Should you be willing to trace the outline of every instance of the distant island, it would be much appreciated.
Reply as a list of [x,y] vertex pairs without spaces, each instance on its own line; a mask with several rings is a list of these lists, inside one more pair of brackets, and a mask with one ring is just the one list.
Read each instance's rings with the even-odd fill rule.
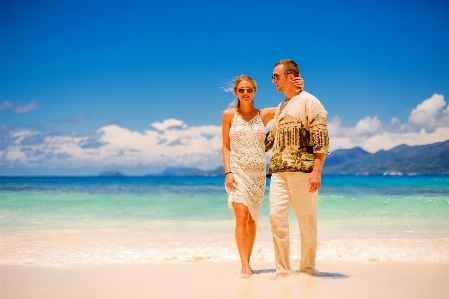
[[[413,146],[401,145],[387,151],[381,150],[373,154],[366,151],[359,147],[348,149],[341,149],[329,154],[326,158],[323,170],[323,174],[328,175],[392,175],[390,176],[412,175],[449,174],[449,139],[448,141],[427,145]],[[223,167],[207,171],[194,168],[171,167],[156,175],[165,176],[224,176],[224,171]]]
[[[326,158],[323,170],[323,175],[385,175],[396,176],[407,175],[411,176],[416,175],[433,175],[431,174],[445,175],[449,175],[449,139],[448,141],[426,145],[414,146],[401,145],[393,148],[387,151],[381,150],[372,154],[359,147],[348,149],[343,149],[337,150],[329,154]],[[221,166],[211,170],[204,170],[193,167],[169,167],[160,173],[150,174],[146,176],[224,176],[224,168]],[[98,176],[124,176],[119,171],[107,171]]]
[[120,177],[124,176],[121,172],[113,170],[109,171],[103,172],[98,175],[100,177]]
[[325,161],[323,170],[323,174],[338,175],[419,175],[442,174],[449,174],[449,139],[448,141],[426,145],[414,146],[401,145],[387,151],[381,150],[373,154],[369,153],[358,147],[350,149],[342,149],[329,154]]
[[221,166],[213,170],[202,170],[197,168],[181,167],[172,167],[166,168],[163,172],[155,174],[150,174],[147,176],[223,176],[224,174],[224,168]]

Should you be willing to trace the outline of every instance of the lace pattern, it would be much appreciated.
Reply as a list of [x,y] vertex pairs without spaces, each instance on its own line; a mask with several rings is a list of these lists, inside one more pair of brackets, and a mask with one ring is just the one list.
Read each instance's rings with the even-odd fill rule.
[[259,113],[254,118],[247,122],[234,111],[234,116],[229,133],[230,141],[230,163],[231,169],[238,183],[237,188],[233,189],[226,188],[228,195],[228,205],[233,211],[232,202],[241,203],[248,207],[250,213],[253,219],[257,221],[264,196],[266,182],[265,157],[265,128]]

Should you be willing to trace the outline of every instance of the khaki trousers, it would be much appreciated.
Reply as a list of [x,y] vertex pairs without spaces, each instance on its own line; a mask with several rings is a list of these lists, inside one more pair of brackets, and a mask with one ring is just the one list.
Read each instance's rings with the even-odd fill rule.
[[315,261],[317,246],[317,220],[318,192],[310,193],[307,184],[309,173],[295,172],[274,173],[271,178],[269,198],[270,198],[270,220],[274,246],[275,254],[276,271],[286,273],[291,270],[289,257],[290,251],[289,228],[288,217],[290,205],[292,205],[299,224],[301,243],[301,250],[300,273],[315,268]]

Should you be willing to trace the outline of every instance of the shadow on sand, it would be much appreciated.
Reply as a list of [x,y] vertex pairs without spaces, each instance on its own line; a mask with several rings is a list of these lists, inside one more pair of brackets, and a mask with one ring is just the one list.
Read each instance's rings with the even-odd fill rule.
[[[323,278],[330,279],[339,279],[348,278],[349,276],[340,273],[324,272],[317,271],[313,274],[305,273],[301,273],[303,274],[310,275],[310,276]],[[259,270],[251,270],[251,274],[256,274],[256,275],[260,274],[269,273],[276,273],[276,269],[261,269]],[[300,274],[301,274],[299,271],[291,271],[291,273]]]
[[265,269],[255,270],[251,269],[251,274],[256,274],[256,275],[260,274],[269,273],[274,273],[277,271],[274,269]]

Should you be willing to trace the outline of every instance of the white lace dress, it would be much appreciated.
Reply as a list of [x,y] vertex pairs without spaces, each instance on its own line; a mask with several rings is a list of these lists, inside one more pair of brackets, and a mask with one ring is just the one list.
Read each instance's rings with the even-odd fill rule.
[[230,167],[237,181],[237,188],[233,189],[226,188],[228,195],[228,205],[233,211],[232,202],[241,203],[248,207],[250,213],[253,219],[257,222],[264,195],[266,183],[265,140],[266,133],[264,124],[258,112],[254,118],[247,122],[234,111],[234,115],[229,134],[230,140]]

